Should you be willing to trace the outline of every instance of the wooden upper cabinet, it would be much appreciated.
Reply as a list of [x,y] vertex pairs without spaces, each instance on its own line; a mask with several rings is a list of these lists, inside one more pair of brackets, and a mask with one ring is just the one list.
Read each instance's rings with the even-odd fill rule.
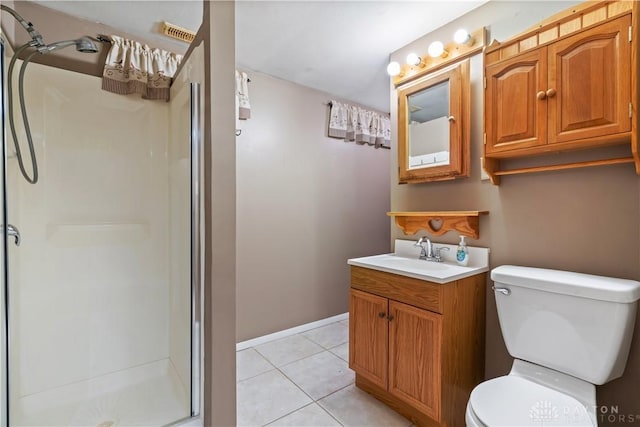
[[388,335],[388,299],[364,292],[352,289],[350,293],[349,352],[349,367],[384,389],[387,387],[387,379],[388,357],[387,349]]
[[[640,1],[612,0],[595,0],[576,5],[537,24],[522,33],[502,42],[494,40],[483,52],[484,68],[484,139],[482,164],[492,183],[499,186],[502,176],[509,175],[632,163],[640,176],[640,85],[638,81],[640,61],[638,46],[640,39]],[[629,144],[630,156],[620,157],[609,149],[594,153],[592,160],[575,160],[577,156],[553,156],[553,154],[623,144]],[[529,161],[525,168],[510,159],[544,155]]]
[[532,147],[546,143],[547,115],[547,103],[537,97],[538,92],[545,90],[547,83],[546,48],[541,48],[499,63],[486,67],[486,73],[487,85],[485,95],[485,124],[487,143],[485,152],[490,153]]
[[632,67],[631,43],[629,37],[632,19],[629,13],[545,45],[512,56],[507,59],[488,62],[485,68],[486,85],[485,92],[485,156],[489,158],[505,158],[619,143],[629,139],[631,135]]
[[441,385],[441,356],[442,324],[441,315],[417,308],[400,302],[390,301],[389,306],[390,317],[389,326],[389,392],[416,408],[436,421],[440,421]]
[[631,119],[629,115],[629,107],[631,100],[631,44],[628,36],[631,23],[631,16],[627,15],[551,44],[548,48],[549,70],[548,76],[549,144],[598,137],[631,131]]

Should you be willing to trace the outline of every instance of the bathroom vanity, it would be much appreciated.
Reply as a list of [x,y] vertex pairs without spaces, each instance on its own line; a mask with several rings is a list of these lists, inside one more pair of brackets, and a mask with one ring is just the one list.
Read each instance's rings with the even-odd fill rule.
[[[472,389],[484,379],[485,301],[486,272],[488,268],[488,249],[471,248],[476,262],[466,267],[455,266],[453,250],[448,250],[443,263],[419,260],[412,242],[397,240],[396,253],[348,260],[351,266],[349,364],[356,373],[356,385],[376,397],[420,426],[441,426],[464,425],[465,407]],[[478,255],[477,250],[486,251],[485,255]],[[452,245],[437,245],[445,248]]]

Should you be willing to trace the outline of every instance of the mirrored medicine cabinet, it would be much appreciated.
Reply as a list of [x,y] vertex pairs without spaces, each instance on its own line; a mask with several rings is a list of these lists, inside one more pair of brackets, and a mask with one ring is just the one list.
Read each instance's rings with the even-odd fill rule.
[[469,176],[470,140],[469,124],[470,118],[470,101],[469,58],[446,68],[429,74],[417,80],[408,83],[398,88],[398,137],[399,183],[417,183],[433,181],[449,180]]

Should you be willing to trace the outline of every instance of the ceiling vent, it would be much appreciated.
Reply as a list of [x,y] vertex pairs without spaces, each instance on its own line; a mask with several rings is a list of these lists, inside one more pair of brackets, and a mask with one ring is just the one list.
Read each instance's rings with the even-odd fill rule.
[[184,42],[191,43],[195,38],[196,32],[183,28],[165,21],[162,26],[162,33],[170,37]]

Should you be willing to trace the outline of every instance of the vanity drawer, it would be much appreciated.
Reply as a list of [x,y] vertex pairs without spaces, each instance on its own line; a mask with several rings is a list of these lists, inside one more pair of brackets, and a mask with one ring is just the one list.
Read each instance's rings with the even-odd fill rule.
[[394,274],[356,266],[351,266],[351,287],[360,290],[435,312],[442,313],[442,289],[443,285]]

